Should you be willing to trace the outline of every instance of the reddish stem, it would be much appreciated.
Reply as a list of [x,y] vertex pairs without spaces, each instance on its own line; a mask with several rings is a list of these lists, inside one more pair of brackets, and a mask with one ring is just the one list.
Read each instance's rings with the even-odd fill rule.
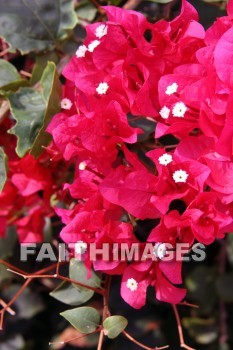
[[183,332],[180,318],[177,307],[176,305],[172,304],[172,305],[174,312],[177,324],[178,334],[179,332],[180,346],[182,348],[184,348],[188,350],[196,350],[192,348],[185,344]]

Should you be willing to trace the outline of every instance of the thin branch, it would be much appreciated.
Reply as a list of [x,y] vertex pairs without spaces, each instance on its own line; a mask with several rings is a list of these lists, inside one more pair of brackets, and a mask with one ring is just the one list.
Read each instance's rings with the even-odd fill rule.
[[105,330],[101,329],[99,338],[97,350],[101,350],[102,348],[104,337],[104,331]]
[[199,306],[195,304],[189,303],[185,301],[182,302],[178,304],[181,305],[190,307],[195,308],[199,308]]
[[[12,304],[19,298],[24,291],[25,289],[34,279],[39,278],[54,278],[69,282],[88,289],[92,290],[96,293],[101,294],[99,295],[104,295],[105,292],[106,291],[100,288],[99,289],[91,287],[82,283],[64,276],[61,276],[58,270],[58,266],[57,268],[58,263],[54,264],[51,265],[36,272],[32,274],[29,274],[22,270],[1,259],[0,260],[0,264],[2,264],[7,267],[7,270],[10,271],[15,274],[22,277],[26,280],[24,283],[14,296],[9,302],[4,304],[2,309],[0,311],[0,330],[4,329],[3,328],[3,325],[5,313],[7,310],[9,313],[9,309]],[[51,274],[44,274],[52,270],[57,270],[55,271],[59,273]],[[59,266],[66,263],[67,262],[61,262],[60,261]]]
[[169,346],[167,345],[162,347],[158,347],[152,348],[148,347],[140,342],[134,338],[129,334],[125,331],[121,332],[132,342],[144,349],[149,350],[160,350],[169,348]]
[[3,325],[5,313],[10,306],[17,300],[26,288],[30,283],[32,280],[33,279],[29,279],[25,281],[25,282],[18,291],[15,295],[0,311],[0,330],[4,329],[3,328]]
[[[32,281],[33,280],[34,276],[31,278],[29,277],[20,288],[14,296],[0,311],[0,330],[4,329],[3,328],[4,317],[6,312],[13,303],[19,298],[26,288]],[[21,270],[7,262],[1,259],[0,260],[0,264],[2,264],[7,267],[8,267],[8,269],[17,274],[23,276],[24,273],[25,275],[25,272]],[[51,266],[47,267],[36,272],[35,275],[41,274],[53,269],[56,267],[56,264],[52,264]]]
[[4,300],[0,299],[0,305],[4,307],[5,308],[6,307],[6,311],[10,313],[8,314],[15,315],[15,312],[12,308],[8,307],[7,308],[7,304]]
[[60,270],[61,256],[61,247],[59,244],[58,251],[58,262],[56,268],[56,275],[59,275],[60,274]]
[[59,344],[64,345],[69,343],[75,340],[76,340],[87,337],[88,336],[99,332],[100,330],[100,328],[97,328],[96,330],[90,333],[79,336],[74,337],[64,341],[50,342],[49,343],[50,346],[53,345]]
[[196,349],[192,348],[185,344],[183,332],[180,318],[177,308],[178,307],[174,304],[172,304],[172,305],[174,312],[177,324],[177,327],[179,335],[180,343],[180,347],[188,350],[194,350]]
[[[69,282],[88,289],[93,291],[101,295],[105,294],[104,293],[104,290],[103,290],[99,288],[95,288],[80,282],[69,278],[56,273],[54,274],[40,274],[39,271],[33,274],[28,274],[24,272],[23,273],[16,271],[12,269],[6,269],[9,271],[24,278],[25,279],[47,278],[51,278],[60,279],[60,280]],[[56,269],[57,271],[57,266]]]
[[[108,317],[109,311],[109,306],[108,308],[109,300],[109,295],[111,283],[111,276],[106,275],[108,276],[106,276],[105,288],[105,292],[103,298],[103,307],[102,322]],[[100,333],[97,350],[101,350],[102,348],[104,337],[104,329],[102,328],[100,332]]]
[[90,290],[92,290],[96,293],[102,295],[104,294],[104,290],[100,288],[95,288],[88,285],[86,285],[82,283],[64,276],[58,275],[57,278],[62,280],[65,281],[69,282],[73,284],[75,284],[82,287],[86,288]]

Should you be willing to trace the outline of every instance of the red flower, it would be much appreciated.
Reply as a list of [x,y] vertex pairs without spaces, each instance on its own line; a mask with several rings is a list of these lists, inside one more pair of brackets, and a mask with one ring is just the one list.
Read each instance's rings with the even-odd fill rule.
[[121,287],[121,295],[124,300],[134,308],[138,309],[145,305],[146,301],[146,292],[149,285],[155,286],[156,294],[156,298],[161,301],[175,304],[180,302],[185,297],[186,291],[185,289],[176,287],[171,283],[180,284],[181,282],[181,263],[173,261],[171,262],[161,262],[156,263],[144,262],[130,264],[126,269],[123,275]]

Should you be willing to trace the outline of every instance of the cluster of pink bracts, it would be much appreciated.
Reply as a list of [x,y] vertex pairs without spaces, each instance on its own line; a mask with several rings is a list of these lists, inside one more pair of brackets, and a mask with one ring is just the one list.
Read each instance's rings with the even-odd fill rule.
[[[104,242],[111,244],[123,242],[129,246],[138,241],[133,231],[138,219],[159,219],[158,224],[150,233],[147,242],[176,244],[184,242],[191,245],[196,241],[209,244],[233,229],[233,51],[233,0],[228,3],[228,16],[219,18],[206,32],[198,21],[198,16],[194,8],[184,0],[180,15],[171,22],[162,20],[154,24],[148,22],[142,14],[113,7],[104,7],[108,17],[107,23],[97,23],[87,26],[87,36],[85,41],[65,68],[63,74],[66,79],[60,113],[55,115],[47,130],[53,136],[53,142],[37,161],[29,155],[19,160],[9,153],[10,163],[9,179],[0,197],[0,220],[3,237],[6,225],[15,224],[21,242],[41,241],[45,217],[51,217],[56,212],[65,225],[61,232],[61,238],[68,243],[83,242],[83,244],[94,243],[100,248]],[[181,271],[181,262],[175,261],[166,262],[159,258],[154,261],[104,261],[100,259],[91,263],[88,248],[83,255],[87,266],[112,275],[123,275],[122,280],[121,294],[125,301],[137,309],[145,305],[147,288],[150,284],[156,288],[156,299],[177,304],[184,298],[186,291],[174,285],[182,284]],[[155,121],[155,139],[171,134],[177,139],[177,145],[167,149],[155,142],[154,149],[145,153],[153,167],[142,161],[129,145],[137,143],[138,135],[144,133],[142,129],[133,127],[128,121],[129,116],[141,116]],[[178,199],[184,203],[185,209],[182,213],[170,209],[171,202]],[[56,208],[56,201],[66,203],[66,209]],[[73,172],[73,179],[68,182],[66,175]],[[146,242],[140,242],[142,248]],[[150,40],[145,39],[150,33]]]

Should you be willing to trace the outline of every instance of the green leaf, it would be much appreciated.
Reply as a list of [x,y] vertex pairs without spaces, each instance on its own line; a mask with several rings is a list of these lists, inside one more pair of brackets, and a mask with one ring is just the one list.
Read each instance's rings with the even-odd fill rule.
[[[83,262],[78,261],[74,259],[70,259],[69,272],[69,276],[71,279],[76,281],[94,288],[96,288],[100,287],[101,283],[101,279],[93,270],[91,273],[91,277],[87,279],[87,270]],[[91,299],[94,294],[94,291],[84,287],[82,287],[78,285],[73,283],[72,286],[76,291],[70,299],[74,300],[76,302],[72,304],[75,305],[80,305],[86,302],[90,299]],[[72,292],[70,286],[69,291]]]
[[7,179],[7,173],[8,163],[8,159],[5,153],[4,154],[4,150],[0,147],[0,190],[1,192]]
[[62,89],[58,74],[56,70],[56,65],[52,62],[48,62],[41,79],[42,91],[42,95],[44,100],[46,104],[46,108],[44,114],[41,128],[33,144],[30,152],[33,156],[38,157],[42,151],[42,146],[47,146],[51,140],[51,136],[45,131],[49,123],[54,115],[60,111],[60,102],[62,93]]
[[[12,90],[16,90],[20,87],[29,85],[28,80],[24,79],[21,79],[21,77],[14,65],[3,59],[0,59],[0,89],[1,89],[5,91]],[[0,93],[3,94],[5,93]]]
[[36,84],[41,78],[46,67],[49,61],[51,62],[51,61],[57,64],[59,60],[58,55],[53,51],[51,52],[49,52],[41,54],[36,55],[35,64],[33,69],[32,74],[30,81],[30,84],[31,86]]
[[10,104],[10,108],[13,116],[16,121],[16,125],[8,132],[17,136],[17,143],[16,152],[22,158],[28,150],[31,149],[31,154],[36,157],[39,156],[42,150],[42,146],[47,146],[51,139],[49,134],[45,130],[53,115],[57,113],[60,109],[61,86],[54,62],[48,62],[41,79],[41,92],[34,88],[29,87],[20,89],[14,93],[10,92],[6,94]]
[[79,4],[76,11],[78,17],[82,20],[93,21],[98,11],[97,9],[90,1],[86,0],[81,0]]
[[60,0],[56,1],[52,0],[26,0],[8,1],[0,0],[0,20],[1,36],[7,41],[10,46],[11,50],[19,49],[22,54],[25,54],[31,51],[42,51],[48,49],[52,49],[55,45],[57,40],[63,36],[67,30],[73,29],[77,22],[76,15],[73,8],[73,0]]
[[7,61],[3,59],[0,59],[0,88],[3,89],[6,87],[11,83],[21,79],[21,78],[17,70],[12,64]]
[[[60,19],[58,31],[58,35],[59,37],[63,36],[66,32],[68,30],[72,30],[78,22],[76,14],[74,10],[74,4],[73,0],[59,0],[60,5],[61,6],[57,5],[59,8]],[[55,2],[53,0],[49,0],[49,1],[53,6],[54,9]]]
[[71,284],[67,282],[62,282],[57,288],[50,293],[50,296],[66,304],[76,306],[83,304],[87,301],[93,296],[94,292],[89,290],[84,291],[78,288],[76,288]]
[[60,315],[64,317],[65,319],[71,323],[73,327],[77,329],[79,332],[87,334],[95,331],[97,328],[100,322],[100,316],[99,312],[95,309],[91,307],[82,307],[78,308],[72,309],[61,313]]
[[128,322],[126,318],[122,316],[110,316],[104,320],[103,325],[105,333],[105,336],[106,334],[108,338],[113,339],[117,337],[127,326]]
[[32,88],[23,87],[14,93],[8,93],[7,95],[10,105],[10,109],[13,116],[16,121],[16,125],[8,132],[17,136],[17,143],[16,152],[22,158],[25,154],[32,146],[36,136],[41,128],[43,124],[43,119],[46,106],[42,94],[38,91]]
[[[95,288],[99,288],[101,284],[101,278],[93,271],[91,271],[91,276],[89,279],[87,276],[87,270],[83,262],[81,262],[73,258],[70,262],[69,269],[69,275],[70,279],[71,279],[84,284],[91,287]],[[85,290],[91,292],[87,288],[78,286],[79,285],[73,284],[75,288],[77,288],[81,290]]]

